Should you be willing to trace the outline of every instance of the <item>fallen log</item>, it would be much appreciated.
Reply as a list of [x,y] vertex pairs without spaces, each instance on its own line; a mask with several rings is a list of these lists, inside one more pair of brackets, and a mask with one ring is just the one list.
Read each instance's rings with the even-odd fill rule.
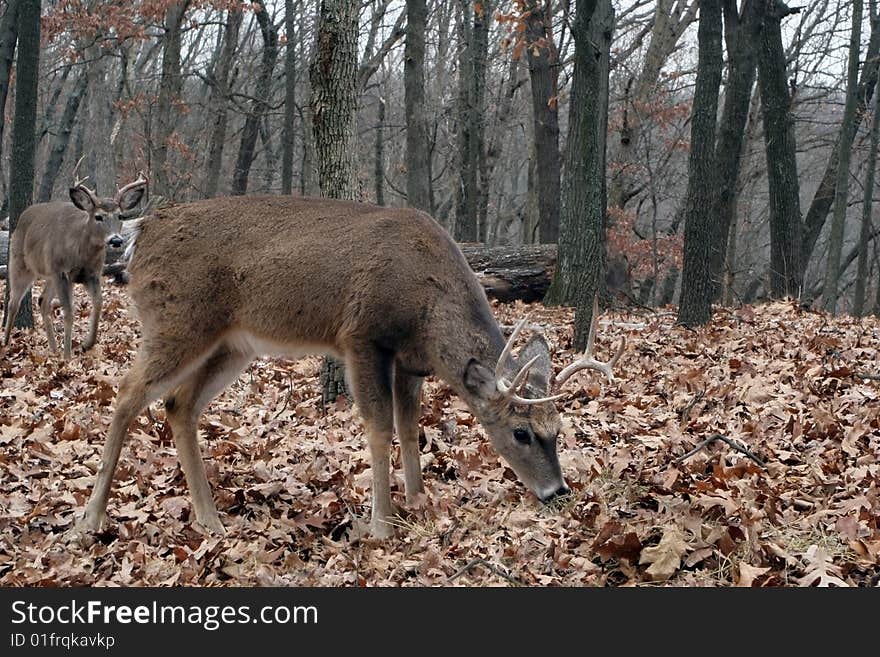
[[[477,275],[488,296],[505,303],[520,300],[527,302],[541,301],[549,287],[556,264],[556,245],[488,246],[478,243],[462,243],[460,247],[468,262]],[[119,261],[124,249],[108,249],[104,271],[104,276],[114,276],[118,282],[125,282],[124,264]],[[8,232],[0,231],[0,278],[6,279]]]
[[532,245],[487,247],[483,244],[473,243],[463,243],[459,245],[469,264],[476,273],[488,296],[503,302],[511,302],[517,300],[532,302],[542,300],[550,285],[556,264],[556,245]]

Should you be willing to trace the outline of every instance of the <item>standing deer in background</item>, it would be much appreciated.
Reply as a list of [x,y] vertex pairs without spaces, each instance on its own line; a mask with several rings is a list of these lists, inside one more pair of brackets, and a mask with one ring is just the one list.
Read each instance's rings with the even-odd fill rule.
[[[223,532],[197,443],[197,422],[203,408],[259,354],[293,357],[324,351],[343,357],[355,399],[364,422],[372,466],[372,535],[382,538],[392,534],[389,471],[392,434],[395,424],[400,442],[407,504],[412,504],[423,489],[418,442],[422,379],[433,373],[448,383],[466,402],[484,426],[493,445],[527,487],[543,501],[568,493],[556,453],[560,418],[550,394],[552,368],[547,344],[541,336],[532,336],[515,360],[510,352],[522,322],[506,342],[482,288],[456,244],[432,218],[422,212],[334,200],[287,197],[234,197],[213,199],[162,209],[137,221],[130,266],[130,290],[143,326],[139,354],[119,385],[116,406],[95,486],[78,530],[97,531],[104,525],[112,480],[128,426],[150,402],[162,396],[198,523],[210,531]],[[557,386],[578,369],[597,368],[608,375],[625,347],[607,364],[593,360],[589,353],[556,379]]]
[[100,198],[84,184],[85,179],[77,179],[69,190],[71,202],[51,202],[32,205],[23,212],[11,237],[7,283],[9,287],[9,303],[4,334],[4,344],[8,344],[13,324],[21,302],[37,278],[45,280],[45,289],[39,303],[50,351],[57,352],[52,319],[51,305],[56,296],[60,299],[64,318],[63,358],[70,359],[73,316],[72,303],[72,283],[83,283],[91,296],[92,308],[88,335],[82,346],[85,351],[95,345],[101,308],[101,282],[106,246],[119,247],[123,245],[121,215],[139,205],[147,187],[147,180],[141,172],[137,180],[121,187],[113,198]]

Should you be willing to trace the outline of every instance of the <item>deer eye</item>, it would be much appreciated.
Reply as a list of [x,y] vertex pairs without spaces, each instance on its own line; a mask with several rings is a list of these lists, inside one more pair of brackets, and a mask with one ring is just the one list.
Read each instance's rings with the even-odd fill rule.
[[104,215],[100,214],[96,214],[95,216],[95,220],[99,222],[103,222],[105,218]]
[[531,443],[531,437],[530,433],[527,429],[523,428],[516,428],[513,433],[514,439],[518,442],[522,444],[527,445]]

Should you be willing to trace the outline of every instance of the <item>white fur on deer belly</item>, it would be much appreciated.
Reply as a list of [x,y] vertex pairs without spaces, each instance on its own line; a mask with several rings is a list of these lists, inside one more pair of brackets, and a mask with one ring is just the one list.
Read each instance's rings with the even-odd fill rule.
[[258,356],[267,356],[297,359],[307,356],[329,354],[339,357],[332,349],[325,345],[302,343],[288,343],[275,341],[255,335],[247,331],[240,330],[228,334],[225,338],[226,343],[234,350],[243,354],[252,354]]

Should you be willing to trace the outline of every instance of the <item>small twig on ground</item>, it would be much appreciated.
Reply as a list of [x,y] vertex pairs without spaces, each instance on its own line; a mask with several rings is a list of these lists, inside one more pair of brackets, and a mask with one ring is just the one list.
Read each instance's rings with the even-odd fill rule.
[[859,378],[871,380],[875,380],[880,381],[880,374],[874,374],[863,372],[855,371],[857,372],[852,372],[851,376],[855,378]]
[[680,421],[682,424],[686,422],[690,413],[696,404],[700,402],[705,396],[706,392],[705,387],[697,392],[692,400],[685,406],[679,411],[681,417]]
[[682,456],[674,459],[672,463],[676,465],[694,455],[711,443],[717,440],[723,441],[733,449],[745,455],[759,465],[762,469],[767,470],[766,466],[762,460],[756,456],[749,450],[735,441],[720,434],[714,434],[703,441],[693,449]]
[[283,405],[280,410],[273,415],[273,420],[278,418],[286,409],[290,401],[293,387],[293,382],[292,377],[288,371],[288,388],[287,393],[285,397]]
[[501,577],[516,586],[523,586],[522,583],[502,571],[497,567],[484,559],[480,558],[473,559],[446,580],[450,583],[476,566],[481,565],[497,576]]

